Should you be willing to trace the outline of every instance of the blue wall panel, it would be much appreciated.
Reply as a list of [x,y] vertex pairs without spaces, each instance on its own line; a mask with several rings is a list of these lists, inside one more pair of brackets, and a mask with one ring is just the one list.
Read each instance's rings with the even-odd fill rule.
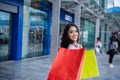
[[50,54],[50,49],[51,37],[51,29],[52,17],[52,5],[49,9],[49,10],[48,23],[48,52],[46,53]]
[[[51,40],[50,42],[51,38],[51,25],[52,11],[52,4],[49,2],[41,2],[40,7],[41,5],[40,10],[47,12],[48,16],[47,23],[48,23],[47,30],[48,35],[47,33],[46,37],[44,37],[43,44],[44,44],[43,47],[44,51],[43,49],[43,54],[45,55],[49,55],[50,53],[50,44]],[[47,45],[46,43],[47,41]],[[44,34],[45,34],[45,33],[44,32]],[[45,46],[45,44],[46,44],[46,45]]]
[[115,7],[107,9],[107,13],[120,13],[120,7]]

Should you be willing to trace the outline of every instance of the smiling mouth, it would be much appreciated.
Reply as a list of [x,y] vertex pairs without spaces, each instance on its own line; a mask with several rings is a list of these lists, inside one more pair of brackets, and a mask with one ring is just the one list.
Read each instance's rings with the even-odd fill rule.
[[74,36],[73,39],[76,39],[77,37],[78,36]]

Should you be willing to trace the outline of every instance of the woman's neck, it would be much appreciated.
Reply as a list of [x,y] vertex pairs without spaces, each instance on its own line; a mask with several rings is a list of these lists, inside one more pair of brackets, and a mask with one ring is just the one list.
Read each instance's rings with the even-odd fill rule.
[[76,42],[75,42],[72,44],[76,47],[78,47],[78,43]]

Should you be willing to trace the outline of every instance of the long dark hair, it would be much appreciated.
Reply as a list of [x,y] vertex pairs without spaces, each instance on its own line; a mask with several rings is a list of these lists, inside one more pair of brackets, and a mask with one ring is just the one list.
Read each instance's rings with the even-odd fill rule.
[[[68,33],[69,30],[73,25],[77,30],[79,34],[79,30],[78,27],[74,24],[67,24],[65,27],[61,40],[61,47],[68,48],[68,46],[71,42],[72,43],[74,42],[69,38]],[[78,43],[79,40],[79,36],[77,41]]]

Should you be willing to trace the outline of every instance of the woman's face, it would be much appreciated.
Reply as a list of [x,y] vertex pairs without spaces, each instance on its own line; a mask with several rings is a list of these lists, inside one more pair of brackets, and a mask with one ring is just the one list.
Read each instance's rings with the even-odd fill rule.
[[69,37],[74,43],[77,42],[79,34],[76,27],[72,26],[71,26],[68,32],[68,35]]

